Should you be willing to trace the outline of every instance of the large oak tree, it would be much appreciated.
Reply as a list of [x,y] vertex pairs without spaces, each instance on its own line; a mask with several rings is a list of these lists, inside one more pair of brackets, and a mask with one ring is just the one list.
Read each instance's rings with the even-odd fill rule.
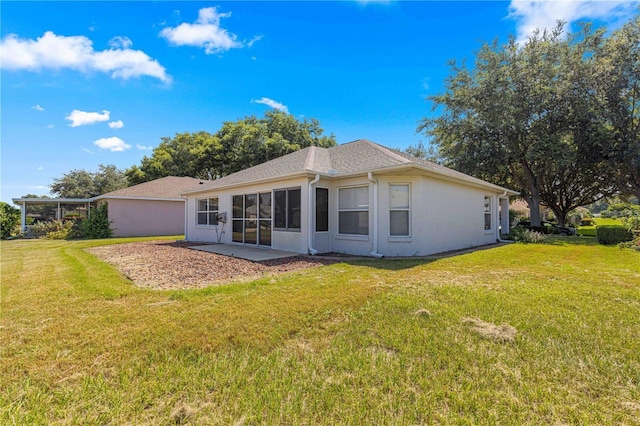
[[600,63],[608,41],[603,30],[592,31],[587,24],[578,32],[565,36],[562,22],[552,31],[537,31],[521,46],[513,38],[506,45],[485,44],[477,54],[473,69],[453,62],[444,93],[430,97],[439,116],[422,120],[418,129],[431,136],[446,164],[456,169],[496,183],[519,190],[530,207],[532,224],[540,226],[540,203],[553,211],[560,223],[564,224],[567,214],[576,207],[589,204],[616,191],[613,176],[620,167],[611,157],[618,150],[613,144],[611,123],[607,115],[602,86],[606,84],[606,72]]

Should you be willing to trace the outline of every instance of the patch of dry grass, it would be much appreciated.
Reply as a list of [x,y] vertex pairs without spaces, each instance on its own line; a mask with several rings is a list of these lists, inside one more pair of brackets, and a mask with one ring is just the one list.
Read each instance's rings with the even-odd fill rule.
[[484,338],[501,343],[509,343],[514,341],[518,332],[513,326],[506,324],[497,325],[489,322],[486,322],[476,318],[467,318],[462,318],[462,323],[470,326],[472,330]]

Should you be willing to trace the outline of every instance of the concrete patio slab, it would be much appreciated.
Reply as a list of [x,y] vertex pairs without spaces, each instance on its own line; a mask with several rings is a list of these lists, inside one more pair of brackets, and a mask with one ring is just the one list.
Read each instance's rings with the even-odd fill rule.
[[210,244],[212,245],[191,246],[190,249],[198,250],[212,253],[249,260],[257,262],[270,260],[281,259],[300,255],[297,253],[267,248],[251,247],[243,245],[227,244]]

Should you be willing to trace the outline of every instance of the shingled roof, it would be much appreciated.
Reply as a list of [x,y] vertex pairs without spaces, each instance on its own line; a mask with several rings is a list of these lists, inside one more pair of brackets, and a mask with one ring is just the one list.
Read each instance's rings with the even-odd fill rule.
[[[472,184],[502,190],[506,189],[437,164],[393,150],[364,139],[354,141],[329,148],[325,148],[312,146],[286,155],[204,184],[184,193],[199,192],[219,188],[304,174],[318,174],[334,178],[342,177],[397,168],[414,167],[445,178],[462,181]],[[512,195],[518,194],[513,191],[507,190]]]
[[94,198],[94,200],[113,198],[152,199],[170,200],[173,199],[182,201],[181,194],[187,191],[195,189],[200,185],[201,180],[189,177],[181,177],[169,176],[110,192],[106,193]]

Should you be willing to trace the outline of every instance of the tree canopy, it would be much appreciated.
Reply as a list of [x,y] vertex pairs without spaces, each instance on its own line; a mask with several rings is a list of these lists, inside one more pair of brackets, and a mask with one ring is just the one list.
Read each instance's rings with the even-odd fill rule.
[[154,149],[151,156],[143,158],[140,165],[127,169],[126,175],[132,185],[166,176],[190,176],[204,179],[221,177],[310,146],[332,147],[336,145],[335,135],[325,136],[318,120],[314,119],[299,121],[292,115],[276,110],[266,112],[263,118],[251,116],[232,122],[225,122],[214,135],[204,131],[179,133],[173,138],[163,137],[159,146]]
[[[422,119],[418,130],[432,137],[446,165],[492,182],[519,190],[530,206],[532,224],[540,225],[539,204],[549,206],[562,225],[568,213],[576,207],[589,204],[620,189],[612,175],[624,175],[620,163],[622,155],[628,160],[628,152],[638,148],[637,128],[638,106],[629,105],[628,91],[637,90],[637,75],[634,83],[611,62],[625,63],[636,54],[636,73],[638,44],[632,45],[638,33],[638,19],[606,38],[604,30],[593,31],[587,24],[578,32],[564,36],[562,22],[552,31],[537,31],[521,46],[512,38],[506,45],[485,44],[476,55],[474,67],[470,69],[452,62],[444,93],[429,97],[440,117]],[[618,94],[619,102],[608,101],[607,91]],[[619,125],[614,125],[611,114],[624,116]],[[628,161],[632,170],[638,163]]]
[[90,198],[126,187],[130,184],[125,175],[124,171],[118,169],[113,165],[104,165],[100,164],[97,172],[91,172],[80,169],[75,169],[54,180],[50,187],[51,193],[63,198]]

